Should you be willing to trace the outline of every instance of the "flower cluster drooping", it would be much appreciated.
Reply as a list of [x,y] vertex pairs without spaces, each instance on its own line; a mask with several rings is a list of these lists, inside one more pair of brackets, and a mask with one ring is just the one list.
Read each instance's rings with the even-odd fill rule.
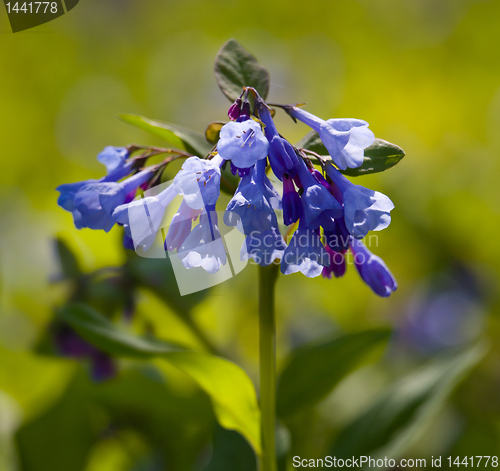
[[[248,87],[229,109],[230,121],[221,128],[219,140],[211,153],[203,158],[172,150],[173,155],[158,165],[143,168],[146,159],[158,151],[132,158],[133,148],[106,148],[97,158],[107,166],[108,174],[99,180],[91,180],[59,186],[59,205],[72,213],[76,227],[109,230],[116,223],[125,227],[125,246],[146,249],[152,245],[152,235],[161,230],[166,209],[178,196],[183,200],[171,221],[164,239],[165,250],[176,251],[185,268],[200,267],[213,274],[228,262],[215,208],[219,199],[222,173],[228,165],[233,174],[240,177],[238,186],[224,212],[223,224],[235,227],[246,236],[241,253],[242,259],[253,259],[259,266],[280,263],[282,274],[302,273],[308,277],[322,276],[327,278],[343,276],[346,270],[346,254],[349,250],[354,258],[354,264],[362,279],[379,296],[389,296],[397,287],[396,281],[382,260],[371,253],[361,241],[369,232],[382,230],[390,224],[390,212],[395,207],[387,196],[352,183],[340,172],[348,168],[357,168],[363,163],[364,149],[374,143],[374,136],[365,121],[354,119],[330,119],[325,121],[293,105],[283,106],[290,116],[307,124],[318,134],[331,159],[327,159],[295,147],[280,135],[274,123],[271,110],[254,89]],[[146,189],[154,184],[169,161],[176,157],[187,158],[172,184],[155,196],[134,199],[138,189]],[[284,188],[281,195],[275,189],[268,175],[271,170]],[[285,241],[280,226],[291,226],[286,231],[292,237]],[[248,99],[250,92],[254,97],[252,110]]]

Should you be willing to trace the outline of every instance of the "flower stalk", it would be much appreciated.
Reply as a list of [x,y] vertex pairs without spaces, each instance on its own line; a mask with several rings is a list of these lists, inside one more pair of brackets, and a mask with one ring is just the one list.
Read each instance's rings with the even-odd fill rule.
[[260,471],[277,471],[275,439],[276,415],[276,335],[275,308],[275,286],[278,274],[279,266],[274,263],[268,266],[259,266],[259,327],[260,339],[259,354],[260,388],[261,428],[262,452],[260,467]]

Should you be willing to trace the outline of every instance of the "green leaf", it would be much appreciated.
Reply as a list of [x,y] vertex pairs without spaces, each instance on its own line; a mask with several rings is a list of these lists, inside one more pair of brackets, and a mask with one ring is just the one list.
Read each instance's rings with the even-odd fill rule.
[[235,470],[242,471],[256,471],[257,465],[254,453],[245,440],[237,433],[218,427],[214,433],[213,446],[213,452],[210,462],[204,470],[205,471]]
[[18,432],[16,439],[21,461],[20,469],[27,471],[82,471],[86,468],[88,455],[94,443],[98,440],[99,431],[94,428],[92,421],[92,408],[82,393],[77,387],[77,383],[73,381],[61,399],[54,404],[51,408],[35,419],[23,425]]
[[114,355],[136,358],[149,358],[160,357],[190,376],[209,396],[212,402],[217,419],[223,427],[237,431],[243,435],[253,447],[256,453],[260,455],[260,415],[254,386],[245,372],[236,364],[219,357],[192,351],[182,351],[182,347],[155,339],[137,337],[120,330],[113,324],[89,307],[78,303],[61,308],[60,315],[80,335],[106,353]]
[[[214,414],[209,398],[200,389],[180,396],[175,384],[162,378],[155,366],[147,364],[137,365],[132,368],[123,370],[111,381],[96,384],[87,381],[85,389],[86,396],[92,404],[97,405],[105,410],[111,424],[126,424],[126,429],[136,430],[149,446],[160,450],[158,458],[164,457],[163,468],[144,468],[149,470],[156,469],[165,469],[188,470],[195,469],[195,462],[210,438],[214,423]],[[236,432],[232,432],[244,442],[253,456],[253,451],[243,438]],[[101,468],[105,470],[109,469],[104,464]],[[136,471],[142,468],[132,468]]]
[[176,125],[152,120],[138,115],[122,114],[118,116],[125,122],[141,129],[168,142],[176,148],[184,150],[197,156],[202,157],[209,153],[212,147],[206,141],[204,136],[193,131],[185,129]]
[[255,88],[264,100],[268,96],[270,78],[267,69],[258,63],[255,57],[251,54],[236,41],[231,39],[222,46],[217,55],[215,62],[215,76],[220,89],[230,101],[236,100],[241,94],[245,86]]
[[260,437],[260,412],[254,387],[252,382],[245,372],[237,365],[225,359],[206,354],[194,352],[176,352],[162,357],[167,361],[181,370],[193,379],[210,397],[213,405],[215,414],[220,424],[228,429],[237,431],[247,439],[259,456],[261,452]]
[[[405,156],[405,152],[398,146],[381,139],[375,139],[375,142],[364,150],[364,160],[361,166],[357,168],[348,168],[345,170],[340,170],[343,174],[354,177],[374,173],[382,172],[394,166]],[[317,132],[311,131],[300,141],[294,147],[307,149],[324,157],[328,160],[332,160],[331,159]]]
[[240,432],[249,442],[253,447],[256,453],[260,455],[260,414],[254,386],[247,374],[237,365],[222,358],[196,352],[179,352],[163,356],[167,361],[183,371],[195,381],[211,398],[215,413],[219,422],[223,427]]
[[62,238],[57,237],[55,240],[56,246],[56,250],[60,261],[61,267],[62,272],[65,277],[69,279],[79,279],[82,274],[77,258]]
[[335,386],[344,377],[354,369],[364,356],[376,346],[388,339],[390,331],[386,329],[375,329],[356,333],[352,333],[323,343],[304,346],[295,352],[282,374],[279,381],[277,404],[278,408],[278,415],[287,416],[297,412],[303,408],[312,406],[324,398]]
[[118,329],[114,324],[91,308],[83,304],[69,304],[60,309],[58,313],[60,317],[74,329],[81,336],[101,350],[112,355],[136,358],[151,358],[155,356],[162,355],[168,352],[181,350],[182,347],[165,342],[152,338],[143,338],[132,336],[125,332]]
[[486,349],[483,344],[479,344],[457,355],[439,357],[391,386],[363,413],[344,429],[340,433],[338,439],[328,453],[339,458],[351,456],[370,455],[374,457],[387,456],[396,459],[406,453],[411,447],[426,431],[454,388],[476,365],[485,354]]
[[228,123],[224,122],[217,121],[212,123],[206,128],[205,135],[206,139],[210,144],[214,145],[218,143],[221,128]]
[[405,155],[403,149],[396,145],[381,139],[376,139],[375,142],[364,150],[364,160],[360,167],[352,169],[353,168],[347,168],[346,170],[342,170],[342,173],[349,176],[357,176],[381,172],[386,170],[396,165]]

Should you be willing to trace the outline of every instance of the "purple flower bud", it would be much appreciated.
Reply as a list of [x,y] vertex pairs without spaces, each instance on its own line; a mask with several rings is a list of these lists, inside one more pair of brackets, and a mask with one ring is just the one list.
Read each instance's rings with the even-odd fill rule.
[[251,115],[251,108],[250,104],[248,100],[245,100],[241,108],[241,113],[237,120],[238,122],[242,122],[250,119]]
[[242,101],[239,97],[231,106],[228,111],[228,117],[232,120],[236,120],[239,118],[240,114],[240,110],[242,103]]
[[382,259],[377,256],[372,254],[361,241],[351,237],[350,242],[350,248],[354,256],[355,265],[363,281],[378,295],[382,297],[388,297],[391,293],[397,289],[397,282]]

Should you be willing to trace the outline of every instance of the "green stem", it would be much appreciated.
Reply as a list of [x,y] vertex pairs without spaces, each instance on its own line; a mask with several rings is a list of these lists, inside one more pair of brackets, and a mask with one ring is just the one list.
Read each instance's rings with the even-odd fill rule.
[[274,290],[278,272],[279,266],[274,264],[267,267],[259,267],[259,316],[260,338],[260,353],[259,357],[260,369],[260,392],[261,426],[262,453],[260,467],[260,471],[277,471],[275,443],[276,409],[276,339],[275,316],[275,295]]

